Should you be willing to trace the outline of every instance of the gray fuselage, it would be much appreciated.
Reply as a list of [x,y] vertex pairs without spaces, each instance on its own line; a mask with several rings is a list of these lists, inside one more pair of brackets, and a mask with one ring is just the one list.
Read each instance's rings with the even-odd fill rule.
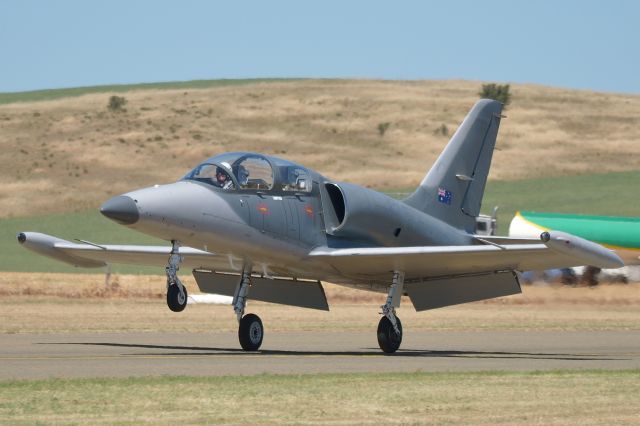
[[[345,284],[358,282],[357,277],[344,277],[325,263],[315,262],[308,258],[309,251],[322,247],[345,248],[371,246],[387,247],[470,244],[471,238],[468,234],[452,227],[400,201],[375,191],[352,184],[331,182],[316,172],[305,169],[307,181],[305,190],[291,190],[284,182],[282,167],[277,166],[279,159],[250,153],[246,155],[264,158],[273,167],[271,188],[241,188],[234,175],[234,188],[224,189],[210,182],[186,177],[178,182],[136,190],[122,195],[134,201],[137,212],[136,220],[115,220],[141,232],[170,241],[177,240],[180,244],[226,256],[229,260],[229,270],[236,270],[244,264],[250,263],[256,272],[267,275],[326,280]],[[105,209],[109,202],[102,207],[105,215],[112,217]],[[214,157],[205,164],[217,164]]]

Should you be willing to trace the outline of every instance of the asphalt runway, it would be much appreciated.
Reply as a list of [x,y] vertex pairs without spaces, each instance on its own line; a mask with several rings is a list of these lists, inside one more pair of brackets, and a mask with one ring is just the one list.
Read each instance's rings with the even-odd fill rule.
[[0,334],[0,379],[29,379],[59,377],[118,377],[160,375],[246,375],[264,373],[308,373],[454,371],[483,371],[487,370],[524,371],[562,369],[621,369],[640,368],[640,331],[567,332],[484,331],[480,332],[431,332],[406,330],[401,350],[391,356],[382,354],[378,348],[374,332],[335,332],[267,333],[260,353],[248,353],[241,351],[234,333],[175,333],[47,334]]

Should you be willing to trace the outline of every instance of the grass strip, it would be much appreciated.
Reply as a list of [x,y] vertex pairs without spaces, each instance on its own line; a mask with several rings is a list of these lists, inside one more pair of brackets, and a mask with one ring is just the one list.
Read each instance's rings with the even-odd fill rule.
[[57,423],[115,423],[124,424],[143,423],[166,424],[170,423],[255,424],[474,424],[478,425],[526,423],[537,424],[631,424],[637,421],[640,408],[637,396],[640,392],[640,370],[606,371],[597,370],[563,371],[547,372],[512,372],[357,374],[274,375],[208,377],[157,377],[114,379],[57,379],[30,381],[0,381],[0,422],[8,424]]

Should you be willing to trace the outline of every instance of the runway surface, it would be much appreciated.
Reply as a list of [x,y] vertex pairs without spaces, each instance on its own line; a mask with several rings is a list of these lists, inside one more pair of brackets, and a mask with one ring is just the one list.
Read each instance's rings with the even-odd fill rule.
[[267,333],[260,353],[248,353],[241,351],[234,333],[162,333],[62,334],[0,334],[0,379],[28,379],[58,377],[117,377],[159,375],[243,375],[263,373],[310,373],[448,371],[479,371],[490,370],[523,371],[561,369],[621,369],[640,368],[640,331],[604,332],[524,332],[520,331],[446,332],[407,331],[401,350],[391,356],[381,354],[374,333],[354,332]]

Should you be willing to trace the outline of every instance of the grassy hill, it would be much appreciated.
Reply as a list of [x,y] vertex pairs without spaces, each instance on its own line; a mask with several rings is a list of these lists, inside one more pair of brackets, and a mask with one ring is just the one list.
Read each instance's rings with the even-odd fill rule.
[[0,105],[12,103],[54,100],[64,98],[79,96],[96,93],[110,93],[108,94],[127,92],[137,90],[162,89],[200,89],[217,87],[249,84],[253,84],[261,82],[269,82],[290,81],[293,79],[222,79],[218,80],[198,80],[175,82],[167,82],[113,85],[92,86],[84,87],[56,89],[50,89],[22,92],[0,93]]
[[[475,101],[481,82],[459,81],[279,80],[224,80],[130,86],[112,86],[0,95],[0,219],[93,209],[110,196],[146,185],[176,180],[205,157],[225,151],[250,150],[274,154],[306,164],[329,177],[383,189],[416,186]],[[569,90],[529,85],[512,85],[513,98],[502,124],[490,176],[492,182],[640,170],[640,96]],[[107,108],[109,97],[115,93],[126,98],[125,110],[113,112]],[[390,123],[383,136],[378,130],[380,123]]]

